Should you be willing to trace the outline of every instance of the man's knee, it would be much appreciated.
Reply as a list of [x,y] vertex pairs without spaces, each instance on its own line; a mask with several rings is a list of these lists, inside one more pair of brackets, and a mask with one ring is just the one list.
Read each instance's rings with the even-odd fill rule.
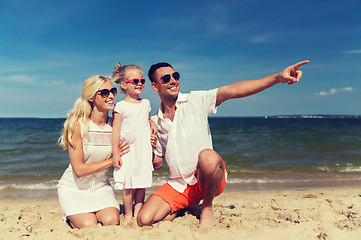
[[153,217],[148,212],[144,211],[141,210],[143,209],[141,209],[138,214],[137,218],[137,222],[139,226],[140,227],[147,226],[151,226],[153,223]]
[[208,171],[213,172],[220,170],[224,170],[224,164],[223,160],[217,152],[211,149],[205,149],[201,151],[198,156],[198,169],[199,167],[201,171],[206,172]]

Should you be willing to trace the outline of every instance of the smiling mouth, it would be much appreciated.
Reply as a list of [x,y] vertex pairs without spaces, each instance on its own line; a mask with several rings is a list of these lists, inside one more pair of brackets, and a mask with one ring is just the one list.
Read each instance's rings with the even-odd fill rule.
[[178,85],[173,85],[168,88],[169,89],[174,90],[178,88]]

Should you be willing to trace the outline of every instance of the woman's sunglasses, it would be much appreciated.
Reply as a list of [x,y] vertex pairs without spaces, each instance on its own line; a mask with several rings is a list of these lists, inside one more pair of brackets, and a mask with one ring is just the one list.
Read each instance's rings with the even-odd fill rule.
[[143,78],[139,79],[131,79],[124,81],[126,83],[131,82],[135,85],[136,85],[140,82],[143,86],[144,85],[146,80]]
[[172,75],[168,74],[165,75],[161,77],[162,80],[164,84],[165,84],[169,82],[172,76],[175,80],[179,81],[178,80],[180,79],[180,74],[178,72],[174,72]]
[[109,90],[107,89],[102,89],[97,91],[97,93],[100,93],[101,97],[106,98],[108,97],[111,92],[114,96],[114,98],[117,94],[117,89],[115,88],[113,88]]

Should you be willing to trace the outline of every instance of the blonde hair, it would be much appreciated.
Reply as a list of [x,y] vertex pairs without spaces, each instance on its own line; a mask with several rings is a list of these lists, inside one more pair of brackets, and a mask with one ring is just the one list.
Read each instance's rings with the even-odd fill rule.
[[[129,71],[134,70],[139,70],[143,76],[143,72],[142,70],[139,66],[132,64],[134,65],[125,65],[123,66],[119,63],[118,63],[111,75],[112,80],[116,83],[120,83],[126,80],[128,80],[128,75]],[[122,93],[125,93],[124,89],[120,86]]]
[[102,84],[109,80],[108,78],[99,75],[95,75],[84,81],[82,91],[81,97],[80,97],[75,101],[73,109],[69,111],[67,120],[64,123],[62,134],[58,141],[59,145],[65,150],[70,147],[74,147],[72,141],[72,137],[74,133],[74,127],[77,122],[80,121],[83,123],[83,132],[88,140],[89,136],[88,130],[89,126],[89,121],[93,108],[92,103],[88,100],[94,97]]

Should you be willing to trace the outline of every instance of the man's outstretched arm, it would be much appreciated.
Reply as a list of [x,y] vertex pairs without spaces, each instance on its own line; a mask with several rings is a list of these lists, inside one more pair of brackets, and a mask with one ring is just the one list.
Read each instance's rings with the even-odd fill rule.
[[217,99],[216,106],[218,106],[223,102],[230,99],[246,97],[255,94],[264,90],[276,84],[281,83],[287,83],[290,85],[300,81],[302,75],[302,71],[297,68],[310,62],[307,59],[306,61],[302,61],[288,67],[279,73],[273,74],[263,78],[255,80],[240,81],[226,86],[220,87],[217,92]]

